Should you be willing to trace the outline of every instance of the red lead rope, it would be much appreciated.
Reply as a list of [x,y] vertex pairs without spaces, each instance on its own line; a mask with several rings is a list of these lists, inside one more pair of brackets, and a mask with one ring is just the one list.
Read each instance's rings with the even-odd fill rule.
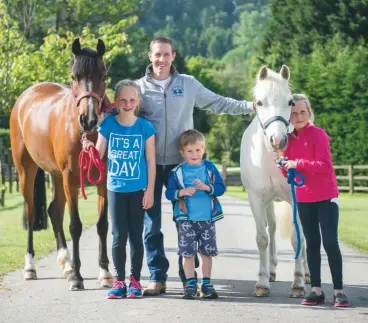
[[[80,186],[82,195],[85,200],[87,199],[84,188],[85,176],[85,171],[87,171],[87,178],[90,183],[96,185],[101,184],[104,178],[106,168],[105,164],[101,158],[100,158],[98,150],[93,146],[88,147],[88,152],[84,152],[83,148],[79,155],[78,162],[80,169]],[[94,165],[99,173],[99,177],[96,181],[92,177],[92,171]],[[82,144],[85,139],[86,138],[82,138],[81,140]]]

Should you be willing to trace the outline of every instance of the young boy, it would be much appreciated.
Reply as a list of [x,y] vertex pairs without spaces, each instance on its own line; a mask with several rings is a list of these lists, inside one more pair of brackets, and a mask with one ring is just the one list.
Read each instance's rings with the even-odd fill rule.
[[225,186],[222,178],[218,170],[212,162],[202,159],[205,152],[205,139],[202,133],[195,130],[187,130],[181,134],[179,140],[180,150],[185,162],[179,165],[170,172],[168,186],[165,193],[168,200],[174,201],[174,215],[179,226],[178,235],[179,255],[183,256],[183,266],[186,278],[186,283],[184,293],[184,299],[195,299],[197,292],[197,282],[195,278],[195,265],[194,258],[197,252],[197,244],[201,259],[202,283],[200,296],[203,298],[215,298],[219,297],[211,282],[212,258],[218,254],[216,240],[215,222],[223,218],[222,208],[216,196],[222,196],[225,191]]

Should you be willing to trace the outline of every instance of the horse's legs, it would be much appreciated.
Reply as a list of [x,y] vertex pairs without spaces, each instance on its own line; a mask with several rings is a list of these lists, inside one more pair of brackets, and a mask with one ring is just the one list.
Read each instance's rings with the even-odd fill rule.
[[70,223],[69,228],[72,240],[73,249],[72,266],[72,272],[68,279],[70,283],[70,290],[77,290],[84,289],[83,279],[80,272],[81,263],[79,253],[79,243],[82,231],[82,223],[79,216],[78,207],[78,192],[79,182],[77,177],[73,177],[72,173],[66,170],[63,173],[63,184],[66,200],[68,204],[70,216]]
[[[24,145],[22,138],[15,137],[15,139],[12,138],[12,151],[13,159],[18,173],[20,189],[25,201],[24,208],[25,223],[27,230],[27,251],[25,256],[24,277],[25,280],[37,279],[36,269],[34,263],[34,258],[35,254],[33,246],[33,227],[35,219],[34,194],[34,186],[37,169],[38,167],[32,159]],[[13,144],[14,140],[18,144]]]
[[268,225],[269,239],[269,258],[270,274],[269,281],[273,283],[276,279],[276,269],[278,261],[277,258],[276,237],[275,238],[276,232],[276,222],[273,203],[271,202],[267,208],[266,210],[267,216]]
[[108,268],[109,264],[109,260],[107,254],[107,238],[108,228],[107,205],[108,207],[107,198],[107,194],[106,183],[97,186],[98,198],[98,215],[97,230],[99,237],[99,265],[100,269],[99,280],[102,287],[112,287],[112,276]]
[[51,220],[55,237],[57,248],[57,261],[58,265],[62,268],[63,274],[67,279],[71,276],[72,272],[71,262],[67,246],[63,229],[63,222],[65,207],[66,200],[63,185],[63,178],[56,176],[52,176],[53,188],[53,195],[52,200],[48,208],[48,213]]
[[[300,253],[298,257],[295,261],[294,280],[291,286],[290,297],[303,297],[305,294],[305,284],[304,282],[305,276],[304,265],[305,267],[306,258],[304,258],[306,254],[305,247],[306,249],[304,236],[300,221],[298,215],[297,220],[298,224],[300,233]],[[291,241],[293,248],[296,253],[297,249],[297,237],[295,227],[293,229],[291,236]]]
[[262,199],[256,192],[249,190],[248,195],[249,202],[251,207],[257,230],[256,239],[259,252],[259,257],[260,263],[258,276],[260,276],[256,284],[256,289],[254,293],[255,296],[268,296],[270,287],[269,282],[268,256],[267,253],[268,241],[268,237],[266,228],[267,220],[266,211],[263,205]]

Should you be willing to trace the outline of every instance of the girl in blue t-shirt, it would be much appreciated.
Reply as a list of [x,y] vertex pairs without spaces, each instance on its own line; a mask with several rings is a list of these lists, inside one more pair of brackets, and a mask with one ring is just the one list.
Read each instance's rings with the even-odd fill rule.
[[[99,127],[96,148],[102,157],[108,147],[108,167],[107,182],[109,209],[111,218],[113,239],[112,248],[112,257],[116,272],[116,275],[112,289],[106,294],[108,299],[127,297],[134,298],[142,296],[142,288],[140,284],[140,278],[144,252],[143,240],[144,216],[145,210],[152,208],[156,167],[155,156],[155,135],[156,131],[150,122],[136,116],[140,100],[138,87],[133,81],[125,80],[118,82],[115,89],[115,102],[119,111],[117,115],[106,118]],[[128,290],[125,283],[126,246],[128,235],[131,243],[131,272]],[[93,143],[87,140],[83,144],[83,149],[87,150]]]

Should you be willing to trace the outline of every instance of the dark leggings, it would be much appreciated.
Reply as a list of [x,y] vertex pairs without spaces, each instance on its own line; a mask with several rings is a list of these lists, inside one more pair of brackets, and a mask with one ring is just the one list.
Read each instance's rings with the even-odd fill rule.
[[129,236],[131,251],[131,273],[138,282],[140,280],[144,251],[143,241],[144,215],[145,211],[142,206],[144,191],[139,191],[128,193],[121,193],[108,191],[108,196],[110,216],[111,216],[113,240],[112,245],[112,256],[114,265],[116,272],[116,279],[120,281],[125,281],[126,245],[128,237]]
[[307,248],[307,256],[308,264],[311,276],[311,287],[321,287],[321,255],[320,251],[321,245],[321,233],[322,235],[323,247],[326,252],[333,282],[334,289],[338,290],[343,289],[342,274],[342,258],[338,241],[338,230],[339,208],[337,203],[326,200],[326,201],[307,203],[298,203],[298,211],[306,240]]

